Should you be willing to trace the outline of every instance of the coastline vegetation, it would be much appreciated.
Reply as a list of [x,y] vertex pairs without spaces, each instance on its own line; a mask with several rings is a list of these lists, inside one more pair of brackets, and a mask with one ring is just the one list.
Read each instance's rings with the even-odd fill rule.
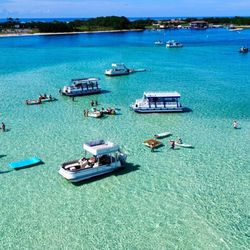
[[76,20],[68,22],[57,21],[49,22],[21,22],[21,20],[17,18],[7,18],[6,22],[0,23],[0,34],[14,34],[37,33],[48,33],[71,32],[92,32],[96,31],[129,30],[138,29],[143,30],[148,28],[150,29],[154,28],[154,23],[158,22],[162,22],[167,24],[164,28],[174,28],[181,24],[184,28],[190,25],[188,24],[193,21],[205,21],[209,23],[209,24],[225,26],[233,25],[238,26],[245,28],[250,28],[250,17],[241,17],[237,16],[233,17],[208,17],[200,19],[196,18],[187,18],[171,20],[165,20],[157,21],[150,19],[143,19],[139,20],[131,21],[127,18],[123,16],[107,16],[105,17],[99,17],[82,20]]
[[122,17],[114,16],[108,16],[106,17],[102,17],[92,18],[85,20],[76,20],[69,22],[61,22],[57,21],[49,22],[29,22],[23,23],[18,19],[8,18],[5,22],[0,24],[0,32],[6,30],[13,30],[17,29],[22,30],[28,30],[32,33],[37,32],[44,33],[71,32],[94,31],[119,30],[145,29],[147,27],[152,25],[153,21],[152,19],[131,21],[127,18],[123,16]]

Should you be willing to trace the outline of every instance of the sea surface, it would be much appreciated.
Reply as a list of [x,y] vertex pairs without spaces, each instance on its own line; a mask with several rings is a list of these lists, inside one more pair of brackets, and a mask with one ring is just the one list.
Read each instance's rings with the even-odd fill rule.
[[[0,38],[0,122],[6,123],[7,133],[0,132],[0,249],[188,249],[250,249],[250,244],[250,111],[250,54],[239,54],[239,48],[243,45],[250,46],[250,30],[232,32],[222,29],[210,29],[205,31],[181,30],[47,36]],[[79,158],[83,155],[82,143],[94,139],[107,139],[120,145],[123,151],[128,155],[126,168],[113,174],[75,185],[68,182],[58,174],[60,164],[66,161]],[[142,96],[144,91],[179,91],[182,96],[182,105],[189,108],[191,112],[172,114],[136,114],[128,108],[130,104]],[[72,99],[58,95],[58,89],[70,83],[71,78],[100,77],[103,94]],[[101,107],[115,107],[119,115],[96,119],[83,117],[83,110],[90,108],[90,100],[97,100]],[[103,71],[117,61],[135,69],[146,68],[146,72],[136,73],[128,76],[111,78],[104,76]],[[8,167],[9,162],[25,159],[34,156],[40,157],[45,164],[15,172]],[[174,135],[162,140],[164,146],[152,152],[141,143],[145,140],[152,138],[154,134],[169,131]],[[24,105],[25,99],[35,99],[44,92],[59,98],[56,102],[30,106]],[[180,49],[169,49],[153,44],[158,39],[173,39],[181,41],[185,46]],[[186,143],[194,145],[193,149],[170,149],[168,140],[180,138]],[[232,123],[235,118],[239,123],[239,129],[232,129]]]

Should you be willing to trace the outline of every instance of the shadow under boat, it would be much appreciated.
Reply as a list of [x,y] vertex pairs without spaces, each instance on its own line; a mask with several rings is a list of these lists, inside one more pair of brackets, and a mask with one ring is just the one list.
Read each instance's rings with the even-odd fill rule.
[[99,176],[93,177],[89,179],[80,181],[81,182],[73,182],[71,183],[75,186],[80,186],[86,184],[91,183],[95,181],[100,180],[107,177],[114,176],[112,175],[118,176],[127,174],[131,172],[139,170],[140,166],[141,165],[135,165],[131,163],[125,163],[123,167],[116,170],[112,172],[104,174]]
[[12,170],[9,170],[5,171],[0,171],[0,174],[4,174],[14,171]]

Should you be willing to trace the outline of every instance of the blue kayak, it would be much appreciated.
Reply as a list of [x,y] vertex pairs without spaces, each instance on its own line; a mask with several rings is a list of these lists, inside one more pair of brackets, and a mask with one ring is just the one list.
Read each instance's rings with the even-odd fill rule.
[[9,163],[9,166],[14,169],[19,169],[28,167],[36,165],[40,163],[42,163],[41,159],[37,158],[38,157],[34,157],[32,158],[23,160],[15,162],[13,162]]

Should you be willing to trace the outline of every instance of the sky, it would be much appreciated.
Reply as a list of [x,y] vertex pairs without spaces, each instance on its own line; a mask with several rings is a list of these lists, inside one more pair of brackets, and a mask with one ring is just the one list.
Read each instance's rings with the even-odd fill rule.
[[66,17],[90,17],[114,15],[132,17],[185,17],[190,16],[194,17],[211,16],[250,16],[250,0],[0,0],[0,18],[12,17],[19,18],[34,18],[38,17],[43,18]]

